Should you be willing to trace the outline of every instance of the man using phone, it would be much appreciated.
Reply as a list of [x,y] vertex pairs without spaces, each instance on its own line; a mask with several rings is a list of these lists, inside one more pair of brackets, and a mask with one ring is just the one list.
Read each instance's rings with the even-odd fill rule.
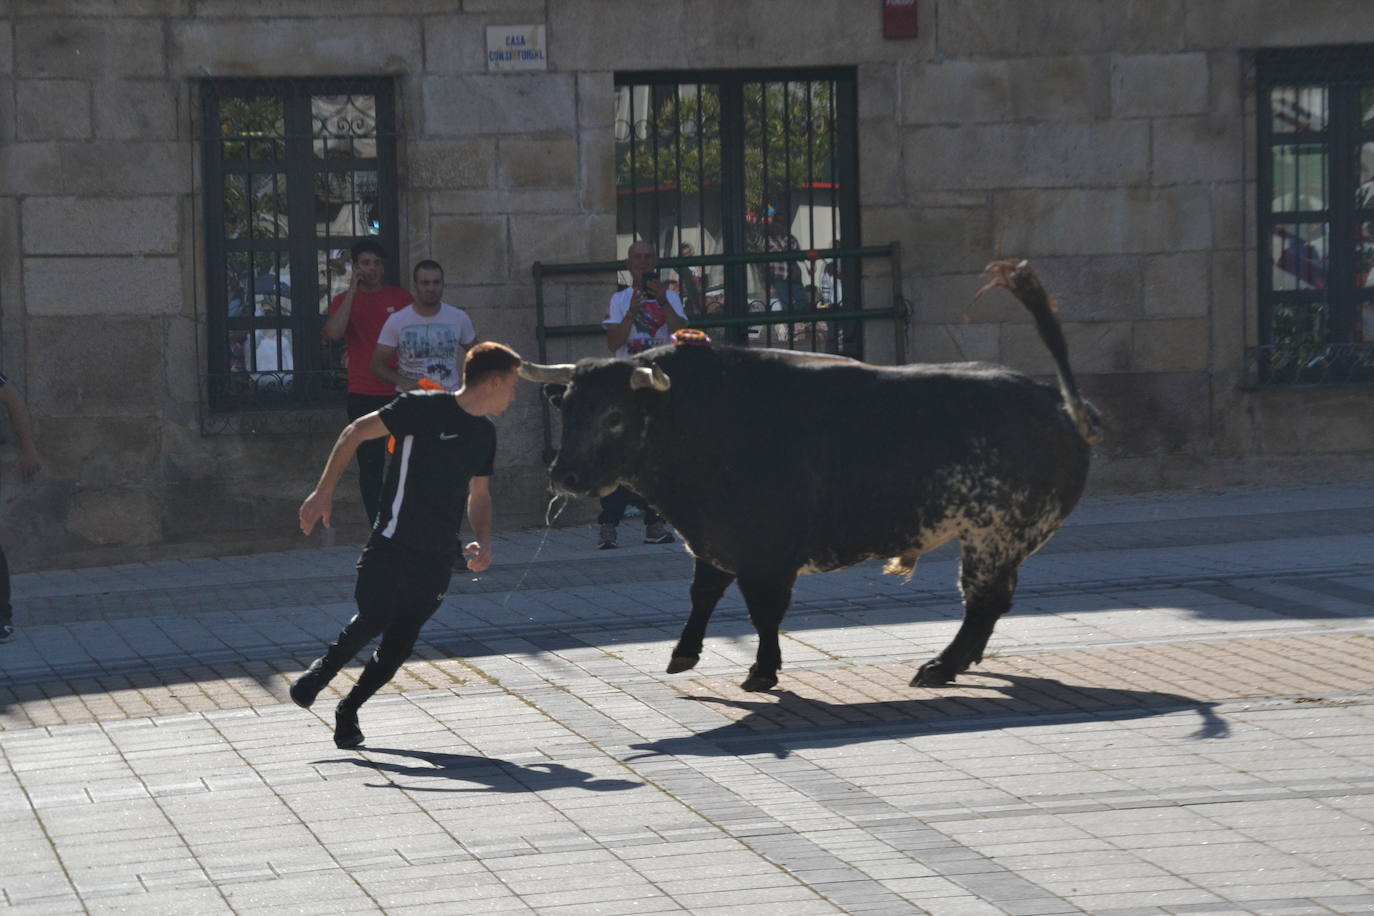
[[[607,331],[607,346],[617,357],[624,358],[670,342],[672,333],[686,327],[688,323],[679,294],[664,287],[657,275],[658,254],[651,242],[640,240],[630,246],[625,263],[631,279],[630,285],[612,295],[603,325]],[[617,527],[631,501],[641,505],[627,488],[620,487],[600,501],[598,550],[617,547]],[[674,539],[657,513],[650,507],[644,506],[645,543],[671,543]]]
[[[381,329],[389,317],[414,301],[409,291],[383,283],[386,252],[378,240],[367,238],[351,247],[352,271],[349,288],[331,301],[329,316],[321,331],[328,340],[345,340],[348,363],[347,417],[352,421],[380,409],[396,396],[395,385],[372,374],[371,363]],[[375,522],[379,508],[386,458],[383,440],[363,442],[357,451],[360,490],[369,525]]]

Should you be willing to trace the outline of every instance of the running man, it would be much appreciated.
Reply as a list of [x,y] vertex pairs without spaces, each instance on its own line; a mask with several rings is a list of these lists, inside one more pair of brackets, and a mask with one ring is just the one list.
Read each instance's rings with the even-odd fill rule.
[[492,513],[489,483],[496,447],[496,429],[491,417],[499,416],[514,401],[521,358],[507,346],[486,341],[467,353],[463,368],[463,386],[457,391],[407,391],[385,406],[350,423],[337,440],[317,486],[299,509],[300,528],[307,536],[318,522],[330,527],[334,489],[360,444],[394,435],[396,451],[387,467],[376,524],[358,562],[355,595],[358,611],[327,650],[289,689],[293,702],[306,709],[340,669],[377,636],[382,639],[350,692],[336,707],[334,740],[337,748],[357,748],[365,740],[358,723],[358,708],[392,677],[411,652],[420,631],[445,597],[465,507],[476,538],[463,549],[470,571],[481,572],[490,566]]

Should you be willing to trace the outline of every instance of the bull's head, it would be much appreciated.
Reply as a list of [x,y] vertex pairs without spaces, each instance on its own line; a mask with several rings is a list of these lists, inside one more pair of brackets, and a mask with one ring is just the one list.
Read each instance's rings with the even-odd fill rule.
[[604,496],[627,478],[638,464],[651,412],[671,384],[669,376],[657,366],[640,366],[629,360],[588,360],[575,366],[568,364],[546,366],[525,362],[520,368],[521,377],[544,384],[545,397],[561,411],[562,431],[558,453],[548,472],[557,491],[580,496]]

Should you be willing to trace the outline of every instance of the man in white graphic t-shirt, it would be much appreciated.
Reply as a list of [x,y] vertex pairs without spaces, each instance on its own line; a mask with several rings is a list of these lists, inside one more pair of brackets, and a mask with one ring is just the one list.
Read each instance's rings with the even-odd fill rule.
[[420,379],[426,379],[448,390],[461,388],[461,371],[466,351],[477,339],[475,328],[465,311],[443,302],[444,276],[442,267],[436,261],[424,260],[416,265],[413,272],[415,301],[411,305],[392,314],[381,328],[371,366],[374,375],[393,384],[398,392],[420,388]]

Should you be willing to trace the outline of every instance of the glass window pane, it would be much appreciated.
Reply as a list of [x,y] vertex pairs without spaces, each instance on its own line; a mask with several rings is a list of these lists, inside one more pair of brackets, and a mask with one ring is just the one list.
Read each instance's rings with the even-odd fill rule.
[[376,97],[371,95],[337,95],[333,96],[314,96],[311,100],[315,157],[321,159],[359,157],[372,158],[376,157]]
[[257,329],[250,335],[251,351],[249,355],[258,385],[259,389],[278,390],[286,387],[286,379],[282,376],[273,374],[294,371],[294,363],[292,349],[292,331],[288,329]]
[[[291,300],[290,271],[287,254],[283,252],[259,252],[254,256],[255,273],[250,284],[249,292],[252,298],[255,316],[268,319],[283,318],[291,314]],[[258,322],[259,326],[269,322]]]
[[1365,288],[1374,287],[1374,220],[1357,224],[1356,228],[1357,236],[1355,240],[1355,267],[1356,273],[1355,284],[1356,288]]
[[284,155],[281,142],[284,135],[283,99],[276,97],[228,97],[220,100],[219,109],[223,156],[227,159],[274,159]]
[[1275,146],[1271,151],[1271,164],[1273,180],[1272,212],[1316,211],[1325,210],[1328,205],[1327,169],[1328,159],[1326,147],[1317,144]]
[[1271,131],[1278,133],[1318,133],[1326,130],[1328,118],[1328,90],[1323,87],[1279,87],[1271,90],[1271,102],[1272,114]]
[[1304,303],[1275,305],[1273,313],[1272,339],[1275,346],[1297,354],[1304,354],[1298,358],[1305,362],[1319,355],[1329,342],[1328,303]]
[[1358,87],[1358,102],[1361,126],[1366,129],[1374,128],[1374,84]]
[[248,176],[239,174],[225,174],[223,184],[224,233],[227,239],[246,238],[250,232],[250,212],[251,208]]
[[252,176],[252,216],[251,233],[253,238],[264,239],[286,238],[289,234],[286,176],[281,173],[257,174]]
[[381,229],[378,176],[374,170],[353,172],[322,172],[315,175],[315,203],[316,235],[322,240],[331,238],[373,235],[380,234]]
[[1355,207],[1365,209],[1374,209],[1374,142],[1365,142],[1357,147],[1356,155],[1357,167],[1357,182],[1355,198]]
[[1327,288],[1327,259],[1329,223],[1297,223],[1276,226],[1271,237],[1272,273],[1272,288],[1277,291],[1285,291]]

